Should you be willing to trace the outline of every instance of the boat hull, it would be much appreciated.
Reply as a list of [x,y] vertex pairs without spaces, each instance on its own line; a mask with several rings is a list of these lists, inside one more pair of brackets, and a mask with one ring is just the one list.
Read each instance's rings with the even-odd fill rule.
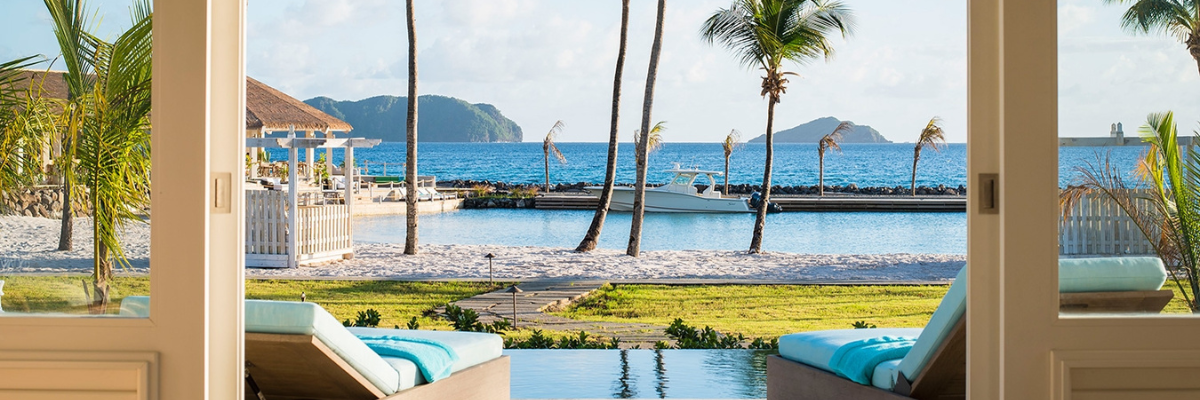
[[[645,212],[682,213],[748,213],[753,211],[749,206],[747,200],[742,198],[710,198],[680,193],[647,189],[645,193]],[[611,201],[610,210],[628,212],[633,210],[634,189],[625,187],[614,187]],[[584,189],[594,195],[599,196],[603,188],[598,187],[588,187]]]

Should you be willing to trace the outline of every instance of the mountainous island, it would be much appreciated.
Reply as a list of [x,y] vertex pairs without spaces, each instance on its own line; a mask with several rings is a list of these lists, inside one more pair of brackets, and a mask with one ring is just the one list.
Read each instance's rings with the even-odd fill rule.
[[[503,116],[497,108],[489,104],[473,104],[457,98],[434,95],[423,95],[418,98],[418,142],[521,142],[523,138],[522,129],[513,121]],[[337,101],[327,97],[317,97],[304,101],[309,105],[345,121],[355,127],[352,136],[379,139],[389,142],[404,142],[406,138],[407,98],[383,95],[356,101]]]
[[[842,122],[836,117],[822,117],[789,129],[775,132],[774,139],[775,143],[817,143],[823,136],[832,132]],[[893,143],[868,125],[856,125],[852,132],[844,134],[840,143]],[[752,144],[765,142],[765,134],[749,140]]]

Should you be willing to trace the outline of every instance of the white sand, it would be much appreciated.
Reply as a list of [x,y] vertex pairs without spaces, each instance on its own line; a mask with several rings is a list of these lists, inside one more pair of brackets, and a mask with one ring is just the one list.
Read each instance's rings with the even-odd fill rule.
[[[93,264],[92,222],[90,218],[75,218],[73,229],[73,246],[71,251],[62,252],[57,250],[61,226],[61,220],[30,217],[0,216],[0,273],[91,273]],[[125,254],[132,267],[120,272],[137,273],[147,273],[149,269],[149,225],[142,223],[129,224],[122,236]]]
[[[246,275],[256,277],[345,277],[402,279],[488,278],[486,254],[494,253],[495,278],[528,280],[545,279],[708,279],[804,281],[930,281],[951,279],[965,263],[965,255],[919,254],[844,255],[773,253],[750,255],[742,251],[647,251],[637,258],[625,256],[623,251],[602,249],[587,253],[576,253],[566,248],[518,247],[478,245],[422,245],[417,256],[403,256],[403,244],[357,244],[355,259],[296,269],[250,269]],[[0,218],[0,273],[44,273],[89,272],[91,267],[90,221],[77,219],[75,251],[70,252],[53,251],[57,244],[59,220],[7,216]],[[131,272],[142,273],[148,271],[148,226],[140,224],[129,227],[125,234],[127,252],[134,267]]]

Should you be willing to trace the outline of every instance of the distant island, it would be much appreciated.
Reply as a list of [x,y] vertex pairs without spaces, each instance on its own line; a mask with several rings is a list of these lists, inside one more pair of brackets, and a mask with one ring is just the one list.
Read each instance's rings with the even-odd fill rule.
[[[418,109],[418,142],[521,142],[523,138],[522,129],[513,121],[503,116],[497,108],[489,104],[473,104],[457,98],[434,95],[419,96]],[[348,123],[354,126],[353,136],[384,140],[386,142],[402,142],[406,141],[407,98],[383,95],[356,101],[337,101],[327,97],[315,97],[304,102]]]
[[[775,132],[774,139],[775,143],[817,143],[823,136],[832,132],[842,121],[834,117],[822,117],[789,129]],[[893,143],[868,125],[856,125],[853,131],[844,135],[840,143]],[[751,143],[765,143],[765,135],[761,135],[749,141]]]

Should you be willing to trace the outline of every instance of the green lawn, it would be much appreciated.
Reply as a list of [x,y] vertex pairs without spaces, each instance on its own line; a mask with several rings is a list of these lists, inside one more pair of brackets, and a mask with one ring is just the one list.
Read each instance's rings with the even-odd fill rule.
[[[854,321],[862,321],[882,327],[923,327],[948,289],[948,285],[928,286],[806,286],[796,285],[696,286],[621,285],[603,289],[574,307],[555,314],[569,318],[592,321],[633,322],[666,325],[676,318],[682,318],[687,324],[698,327],[710,326],[722,332],[741,333],[749,337],[775,337],[785,334],[804,331],[851,328]],[[1176,291],[1176,297],[1164,312],[1171,313],[1188,313],[1187,308],[1177,288],[1167,285]]]
[[[357,313],[371,307],[382,314],[380,327],[405,326],[411,317],[416,316],[423,329],[449,329],[449,325],[443,321],[421,316],[425,311],[440,305],[494,290],[488,283],[371,281],[273,280],[246,280],[246,295],[247,299],[262,299],[299,301],[302,291],[308,300],[319,304],[340,320],[353,319]],[[33,277],[29,276],[0,276],[5,282],[2,308],[9,312],[61,313],[86,314],[83,282],[88,277],[76,276]],[[149,279],[144,277],[115,278],[112,284],[110,313],[115,313],[120,302],[126,296],[149,294]]]
[[[741,333],[749,337],[772,337],[800,331],[850,328],[855,321],[862,321],[882,327],[919,327],[925,324],[949,286],[837,286],[781,285],[666,286],[658,285],[620,285],[602,289],[579,304],[556,315],[587,321],[636,322],[666,326],[676,318],[683,318],[687,324],[699,327],[707,325],[724,332]],[[445,303],[474,296],[504,285],[490,286],[486,283],[438,282],[282,280],[247,280],[246,298],[299,301],[300,293],[305,293],[308,301],[318,303],[340,320],[353,319],[357,313],[371,307],[382,314],[381,327],[405,326],[411,317],[417,316],[422,329],[449,329],[447,322],[422,316],[428,310]],[[49,312],[86,313],[82,276],[56,277],[0,276],[5,282],[2,308],[10,312]],[[149,278],[114,278],[112,289],[112,313],[124,296],[149,294]],[[1164,313],[1188,313],[1176,286],[1169,282],[1166,287],[1176,290],[1176,297]],[[508,335],[520,338],[529,337],[530,331],[522,330]],[[560,337],[564,332],[545,332],[551,336]]]

